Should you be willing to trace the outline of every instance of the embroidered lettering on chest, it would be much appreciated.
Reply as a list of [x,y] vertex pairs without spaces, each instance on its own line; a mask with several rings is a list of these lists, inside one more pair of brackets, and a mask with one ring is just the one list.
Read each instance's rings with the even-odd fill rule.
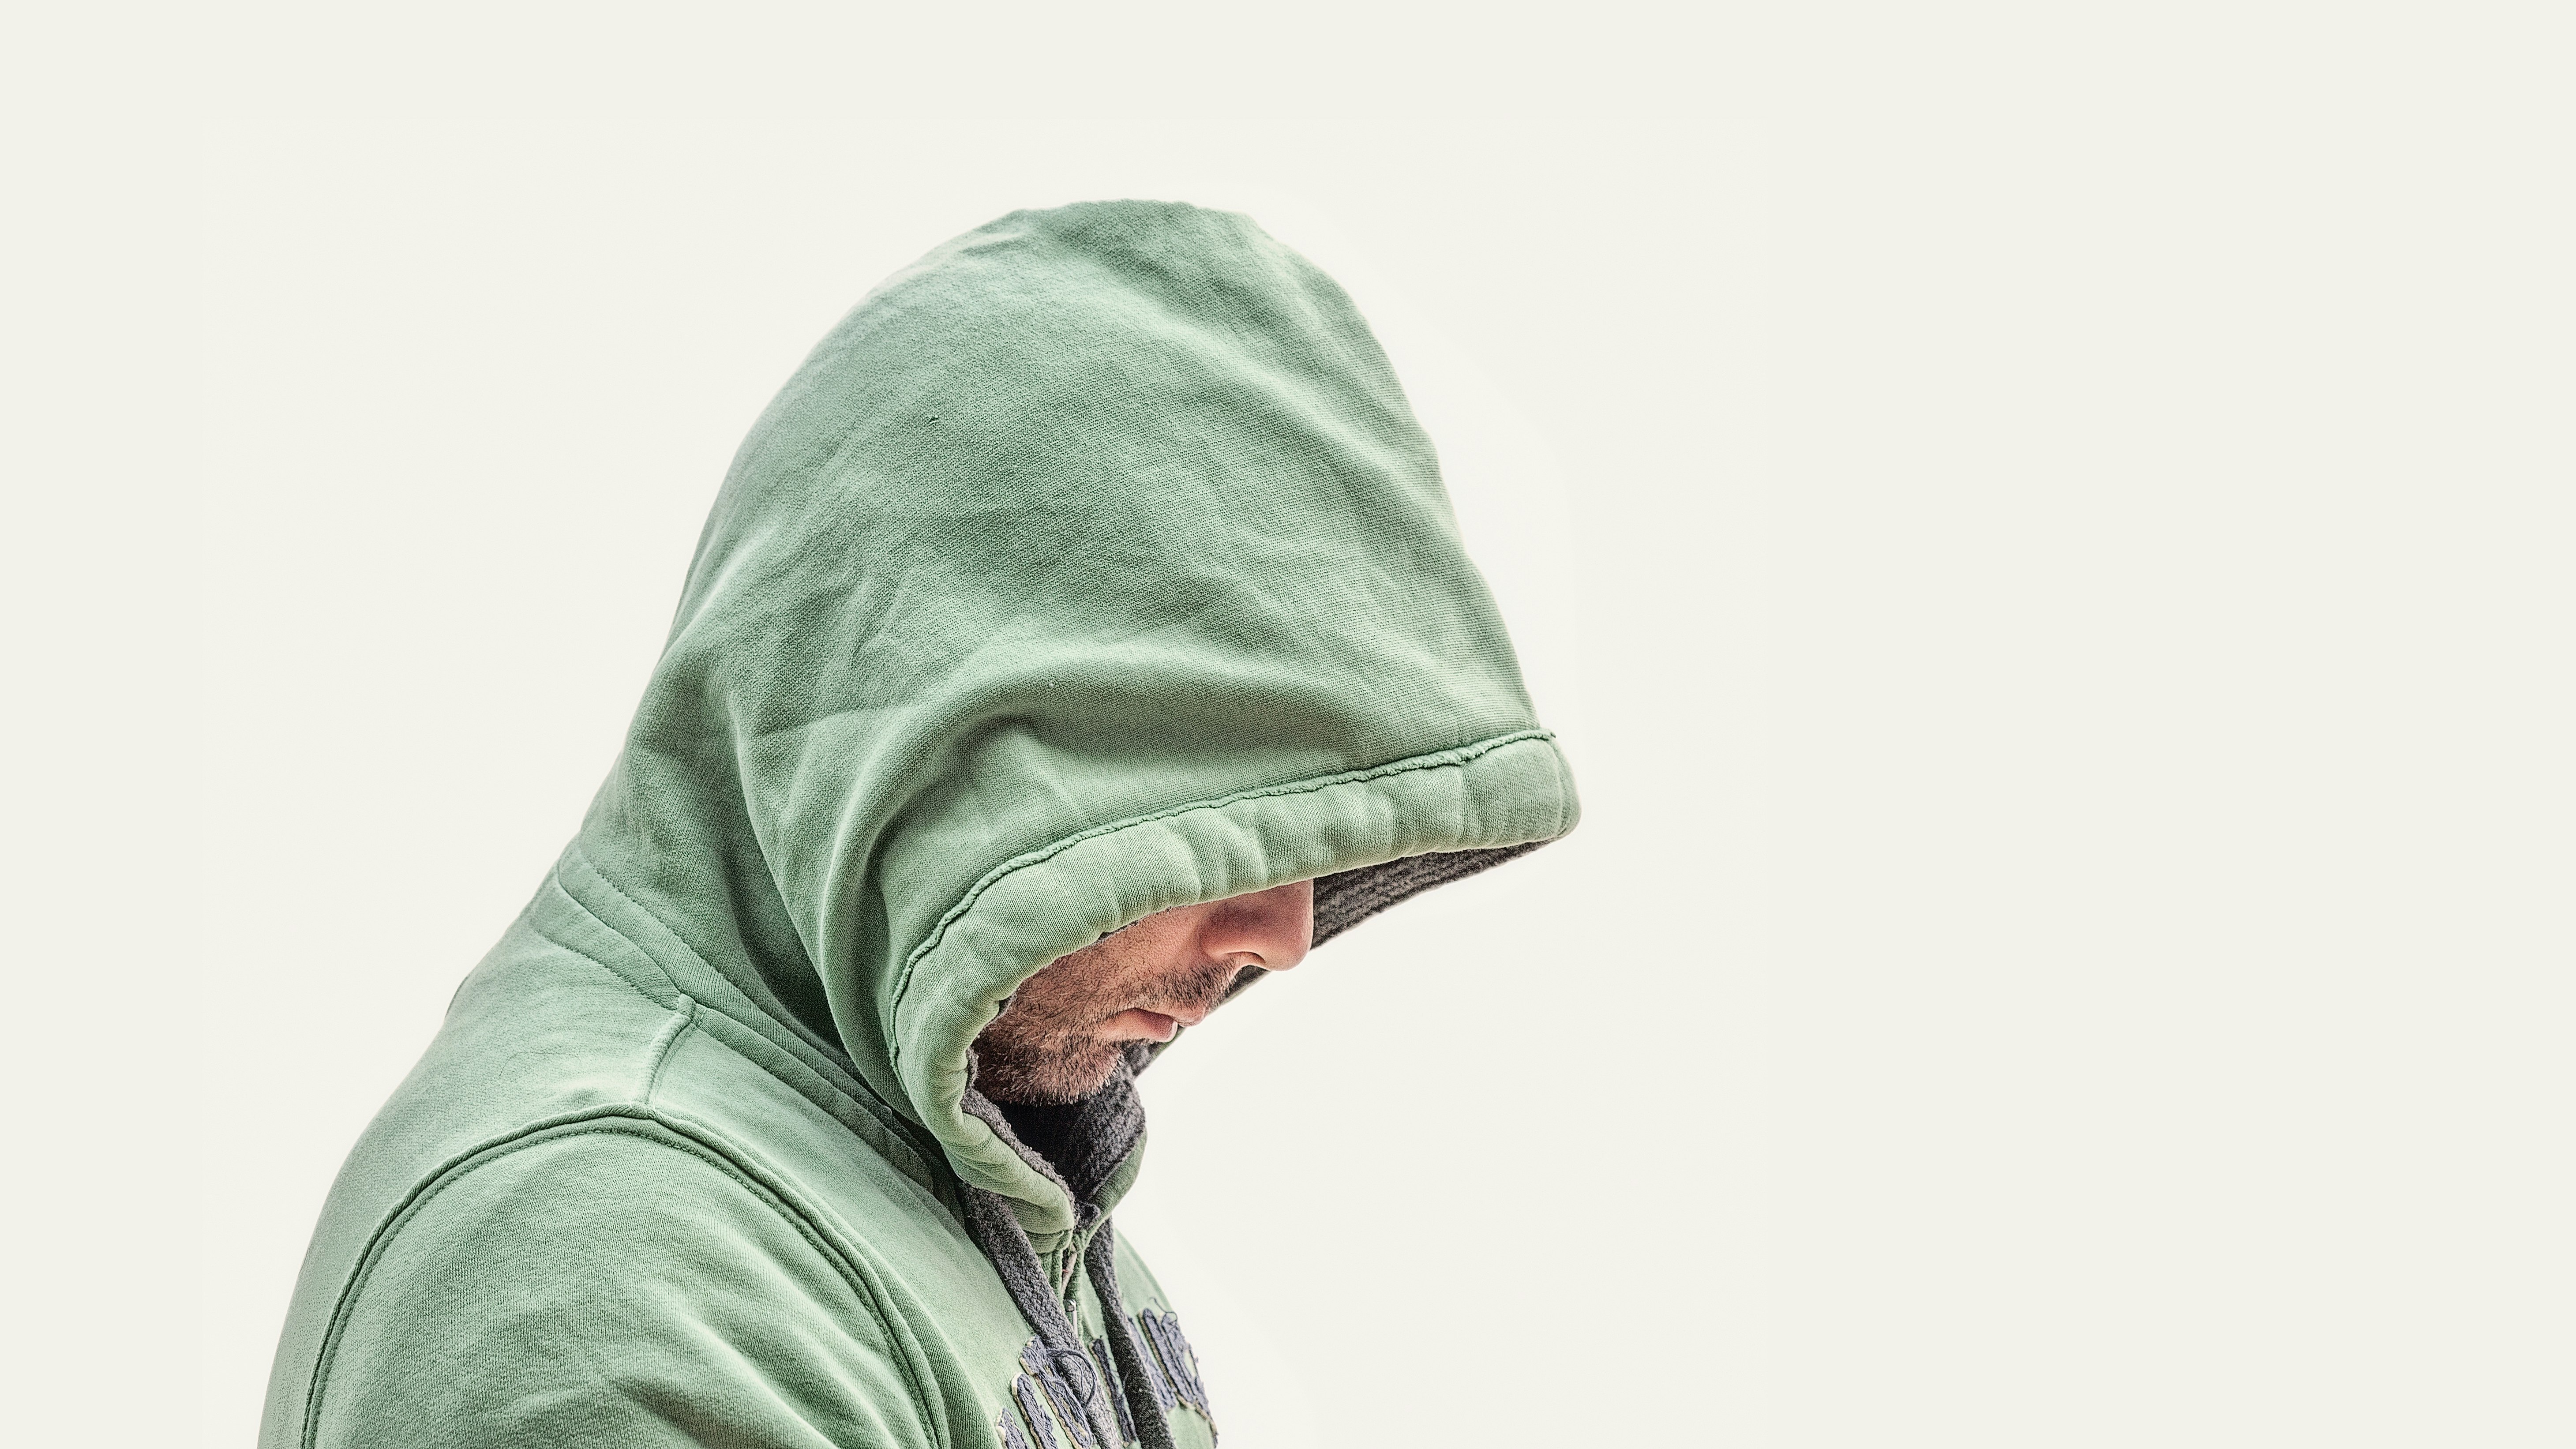
[[[1142,1442],[1107,1341],[1097,1337],[1088,1342],[1089,1354],[1050,1350],[1033,1337],[1020,1353],[1022,1372],[1014,1379],[1008,1394],[1019,1413],[1004,1412],[994,1424],[1004,1449],[1123,1449],[1122,1445],[1100,1445],[1089,1410],[1094,1394],[1106,1397],[1124,1445]],[[1147,1308],[1137,1311],[1132,1320],[1141,1351],[1139,1367],[1158,1412],[1167,1415],[1176,1407],[1186,1407],[1207,1421],[1212,1442],[1215,1428],[1198,1362],[1175,1314]]]

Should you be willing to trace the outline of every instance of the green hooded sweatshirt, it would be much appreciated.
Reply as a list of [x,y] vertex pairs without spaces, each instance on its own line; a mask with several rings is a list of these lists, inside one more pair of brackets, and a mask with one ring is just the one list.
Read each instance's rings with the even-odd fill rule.
[[1337,285],[1239,215],[1122,201],[1013,214],[948,243],[877,289],[825,338],[749,433],[704,529],[670,633],[611,775],[535,898],[459,990],[437,1039],[358,1142],[324,1206],[274,1362],[263,1446],[995,1446],[1042,1449],[1213,1444],[1207,1385],[1170,1304],[1108,1217],[1141,1163],[1140,1048],[1101,1092],[1070,1108],[1001,1110],[972,1088],[969,1043],[1031,973],[1145,914],[1314,878],[1317,944],[1390,904],[1566,833],[1578,813],[1567,765],[1533,714],[1497,611],[1462,546],[1431,450],[1370,331]]

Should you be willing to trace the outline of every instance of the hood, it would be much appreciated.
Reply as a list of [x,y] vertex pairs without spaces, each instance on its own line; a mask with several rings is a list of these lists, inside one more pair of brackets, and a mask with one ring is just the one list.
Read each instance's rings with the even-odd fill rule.
[[1081,1205],[969,1095],[969,1044],[1027,975],[1147,913],[1316,877],[1317,944],[1396,900],[1567,832],[1577,815],[1570,773],[1527,700],[1501,619],[1461,544],[1433,454],[1373,336],[1337,285],[1243,217],[1172,204],[1115,201],[1009,215],[944,245],[870,294],[816,347],[742,444],[702,535],[669,637],[617,762],[568,856],[676,937],[755,1030],[831,1061],[932,1142],[963,1182],[1009,1200],[1032,1231],[1071,1227]]

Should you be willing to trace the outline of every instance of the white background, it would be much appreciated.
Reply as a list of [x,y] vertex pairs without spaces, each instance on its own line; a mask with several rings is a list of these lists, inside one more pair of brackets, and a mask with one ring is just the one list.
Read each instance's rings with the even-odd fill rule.
[[2575,773],[2571,36],[2546,7],[2234,5],[1716,9],[974,8],[947,24],[846,10],[632,6],[132,13],[16,32],[8,80],[8,972],[7,1409],[11,1443],[246,1444],[302,1244],[337,1161],[578,820],[652,662],[704,510],[739,436],[814,339],[882,275],[1014,206],[1138,194],[1243,208],[1343,278],[1395,352],[1581,781],[1587,819],[1571,840],[1374,922],[1220,1018],[1151,1076],[1152,1164],[1121,1222],[1148,1250],[1205,1354],[1229,1445],[2543,1445],[2575,1439]]

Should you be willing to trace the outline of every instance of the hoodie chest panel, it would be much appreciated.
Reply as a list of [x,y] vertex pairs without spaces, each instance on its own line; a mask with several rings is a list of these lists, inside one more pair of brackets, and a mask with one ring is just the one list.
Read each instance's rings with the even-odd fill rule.
[[[653,1088],[653,1106],[709,1126],[793,1185],[799,1197],[865,1253],[890,1299],[888,1310],[906,1323],[928,1359],[958,1441],[1044,1449],[1105,1449],[1082,1421],[1078,1406],[1084,1373],[1114,1372],[1100,1305],[1089,1283],[1077,1274],[1070,1293],[1076,1321],[1097,1365],[1049,1362],[994,1270],[948,1209],[924,1188],[871,1153],[826,1113],[720,1042],[693,1030],[675,1041]],[[1145,1349],[1177,1446],[1213,1449],[1204,1385],[1179,1320],[1123,1243],[1120,1258],[1129,1319]]]

